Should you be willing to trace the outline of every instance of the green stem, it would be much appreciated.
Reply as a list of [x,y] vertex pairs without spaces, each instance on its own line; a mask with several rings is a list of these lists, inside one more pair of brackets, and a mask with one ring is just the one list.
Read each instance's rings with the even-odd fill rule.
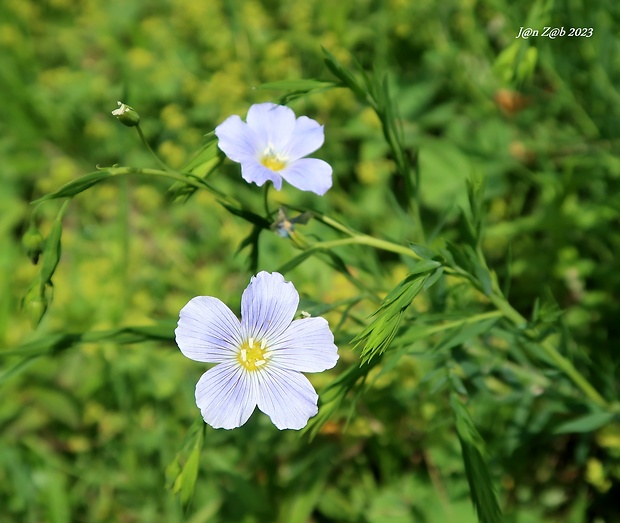
[[122,281],[122,287],[119,293],[120,300],[118,306],[113,309],[114,325],[118,325],[122,319],[129,305],[129,260],[130,238],[130,184],[128,178],[123,178],[120,183],[119,208],[117,223],[118,239],[120,247],[120,252],[118,258],[116,271]]
[[144,144],[150,153],[161,167],[166,171],[172,171],[172,169],[167,166],[152,149],[149,144],[141,129],[140,125],[135,126],[135,127],[143,144]]
[[268,198],[269,191],[271,184],[267,182],[266,182],[264,187],[263,194],[263,202],[267,220],[271,222],[273,221],[273,216],[269,209]]
[[[327,216],[323,215],[318,215],[317,219],[322,222],[329,226],[346,234],[349,236],[356,236],[360,234],[352,230],[346,226],[335,220]],[[300,211],[303,209],[296,209]]]
[[457,320],[440,324],[430,328],[426,332],[430,335],[450,329],[471,323],[477,323],[489,319],[502,317],[503,313],[498,310],[482,313]]
[[229,202],[227,195],[212,185],[201,178],[190,173],[181,173],[170,170],[163,170],[147,168],[121,167],[112,167],[107,170],[113,175],[140,174],[163,177],[175,180],[189,185],[198,189],[204,189]]
[[316,243],[310,248],[317,250],[328,250],[332,248],[347,245],[354,244],[371,246],[381,250],[392,252],[410,257],[416,259],[420,259],[412,250],[394,243],[365,235],[359,235],[353,237],[330,241]]

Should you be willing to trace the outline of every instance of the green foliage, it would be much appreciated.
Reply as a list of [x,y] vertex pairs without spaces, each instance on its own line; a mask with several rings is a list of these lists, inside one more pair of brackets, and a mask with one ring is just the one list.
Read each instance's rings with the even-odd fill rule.
[[52,278],[60,260],[61,250],[62,220],[70,201],[66,200],[63,204],[57,216],[52,225],[51,230],[45,242],[45,247],[42,254],[42,258],[40,280],[42,286],[52,285]]
[[501,512],[496,497],[491,477],[488,469],[485,445],[468,412],[455,394],[452,394],[450,401],[454,413],[456,430],[461,446],[465,468],[471,492],[472,501],[476,507],[480,523],[495,523],[502,520]]
[[173,494],[178,495],[180,501],[184,509],[189,504],[193,496],[199,469],[200,456],[203,444],[205,428],[201,419],[195,423],[190,430],[183,445],[182,449],[166,469],[167,488],[171,490]]
[[355,347],[365,342],[361,354],[362,363],[366,363],[385,352],[396,335],[404,315],[415,298],[426,285],[432,271],[441,265],[437,262],[430,260],[420,261],[414,268],[412,272],[388,294],[374,314],[375,318],[352,342]]
[[[574,1],[564,11],[551,1],[514,5],[501,1],[427,3],[392,0],[382,3],[326,0],[194,2],[42,2],[9,0],[0,3],[1,88],[7,102],[0,106],[0,271],[0,482],[1,521],[306,522],[533,521],[610,523],[618,519],[620,436],[618,347],[620,220],[620,163],[617,158],[620,72],[617,59],[619,9],[617,3]],[[238,431],[214,431],[197,419],[193,388],[202,370],[184,359],[173,342],[179,309],[196,294],[216,296],[238,311],[240,291],[257,270],[281,271],[301,292],[300,311],[327,317],[341,353],[337,369],[309,377],[319,394],[319,412],[301,434],[277,431],[260,412]],[[268,100],[286,104],[326,125],[326,142],[316,153],[334,168],[334,186],[323,198],[285,186],[281,192],[256,190],[218,148],[213,128],[233,113],[244,117],[250,104]],[[520,27],[593,27],[593,37],[516,39]],[[142,117],[136,132],[121,125],[109,112],[125,99]]]

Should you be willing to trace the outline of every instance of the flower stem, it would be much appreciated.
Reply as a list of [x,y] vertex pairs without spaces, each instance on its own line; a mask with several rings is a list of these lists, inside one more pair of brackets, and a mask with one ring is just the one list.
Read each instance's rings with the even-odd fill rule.
[[365,235],[357,235],[350,238],[321,242],[314,244],[311,248],[318,250],[328,250],[335,247],[352,244],[365,245],[377,248],[378,249],[401,254],[416,259],[420,259],[413,251],[407,248],[389,241],[387,241]]
[[464,325],[471,323],[477,323],[489,319],[498,318],[504,315],[499,309],[494,311],[490,311],[478,314],[457,320],[440,324],[428,329],[428,334],[433,334]]
[[269,182],[265,182],[263,193],[263,200],[264,208],[266,215],[266,217],[270,222],[273,221],[273,216],[269,209],[268,198],[268,196],[271,184]]
[[139,124],[135,126],[135,127],[142,142],[160,166],[166,171],[172,171],[172,169],[165,164],[153,150],[146,139]]

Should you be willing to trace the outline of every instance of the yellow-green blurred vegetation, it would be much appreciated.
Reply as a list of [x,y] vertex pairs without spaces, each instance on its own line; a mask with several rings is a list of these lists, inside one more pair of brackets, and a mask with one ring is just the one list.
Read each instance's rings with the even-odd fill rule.
[[[435,369],[445,366],[466,385],[473,417],[489,449],[488,465],[506,521],[611,522],[620,520],[620,426],[618,419],[620,196],[619,122],[620,114],[620,5],[610,0],[562,0],[514,5],[506,1],[282,0],[2,0],[0,10],[0,348],[11,350],[59,334],[110,331],[126,327],[174,324],[183,305],[195,295],[216,295],[236,311],[251,274],[251,248],[240,248],[252,225],[220,206],[212,194],[199,190],[185,202],[170,196],[171,181],[138,175],[104,181],[72,199],[63,218],[62,251],[44,319],[34,328],[35,305],[23,299],[41,269],[22,252],[21,239],[29,227],[35,200],[103,165],[157,166],[135,132],[110,115],[119,99],[137,109],[149,145],[170,167],[181,170],[204,144],[206,134],[231,114],[245,115],[251,103],[280,100],[286,91],[259,88],[264,83],[302,79],[336,80],[323,61],[322,46],[359,78],[357,64],[378,77],[386,73],[402,124],[404,143],[419,168],[421,213],[428,245],[433,248],[466,238],[459,210],[468,206],[466,182],[473,174],[486,178],[484,232],[480,249],[506,289],[509,302],[563,353],[606,400],[610,410],[600,413],[560,370],[500,321],[441,350],[441,335],[406,342],[408,330],[419,322],[448,321],[491,310],[483,293],[450,276],[416,299],[402,325],[404,337],[344,400],[314,436],[276,429],[260,412],[235,432],[207,430],[199,457],[198,476],[190,503],[184,504],[169,490],[177,452],[185,465],[184,439],[198,418],[193,389],[204,367],[183,357],[172,339],[128,344],[93,339],[22,361],[19,355],[0,358],[0,522],[174,522],[387,523],[476,521],[447,395]],[[269,193],[270,208],[309,209],[331,216],[365,234],[404,245],[422,239],[402,200],[403,186],[377,114],[347,88],[321,90],[290,103],[298,115],[305,114],[325,125],[326,143],[316,154],[334,166],[334,186],[323,198],[288,187]],[[367,325],[380,300],[409,273],[411,260],[360,244],[335,251],[351,272],[350,279],[333,268],[333,258],[314,255],[285,274],[303,296],[300,308],[328,318],[342,357],[335,370],[309,377],[320,395],[335,379],[360,361],[350,341]],[[262,190],[241,180],[238,166],[226,161],[208,180],[257,214],[263,215]],[[275,271],[299,253],[294,243],[265,230],[258,243],[258,270]],[[542,27],[593,27],[593,37],[516,40],[520,26]],[[47,238],[62,203],[54,199],[38,207],[33,222]],[[340,237],[317,219],[297,228],[312,242]]]

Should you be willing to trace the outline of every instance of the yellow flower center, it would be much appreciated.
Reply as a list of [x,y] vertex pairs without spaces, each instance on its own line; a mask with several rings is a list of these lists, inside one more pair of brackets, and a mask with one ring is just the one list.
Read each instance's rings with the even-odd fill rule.
[[239,363],[246,369],[250,371],[254,371],[258,370],[267,363],[266,346],[266,340],[264,339],[259,342],[250,337],[242,344],[238,353],[237,356]]
[[260,161],[265,167],[273,171],[279,171],[286,167],[287,163],[286,161],[278,157],[278,155],[269,147],[263,154]]

